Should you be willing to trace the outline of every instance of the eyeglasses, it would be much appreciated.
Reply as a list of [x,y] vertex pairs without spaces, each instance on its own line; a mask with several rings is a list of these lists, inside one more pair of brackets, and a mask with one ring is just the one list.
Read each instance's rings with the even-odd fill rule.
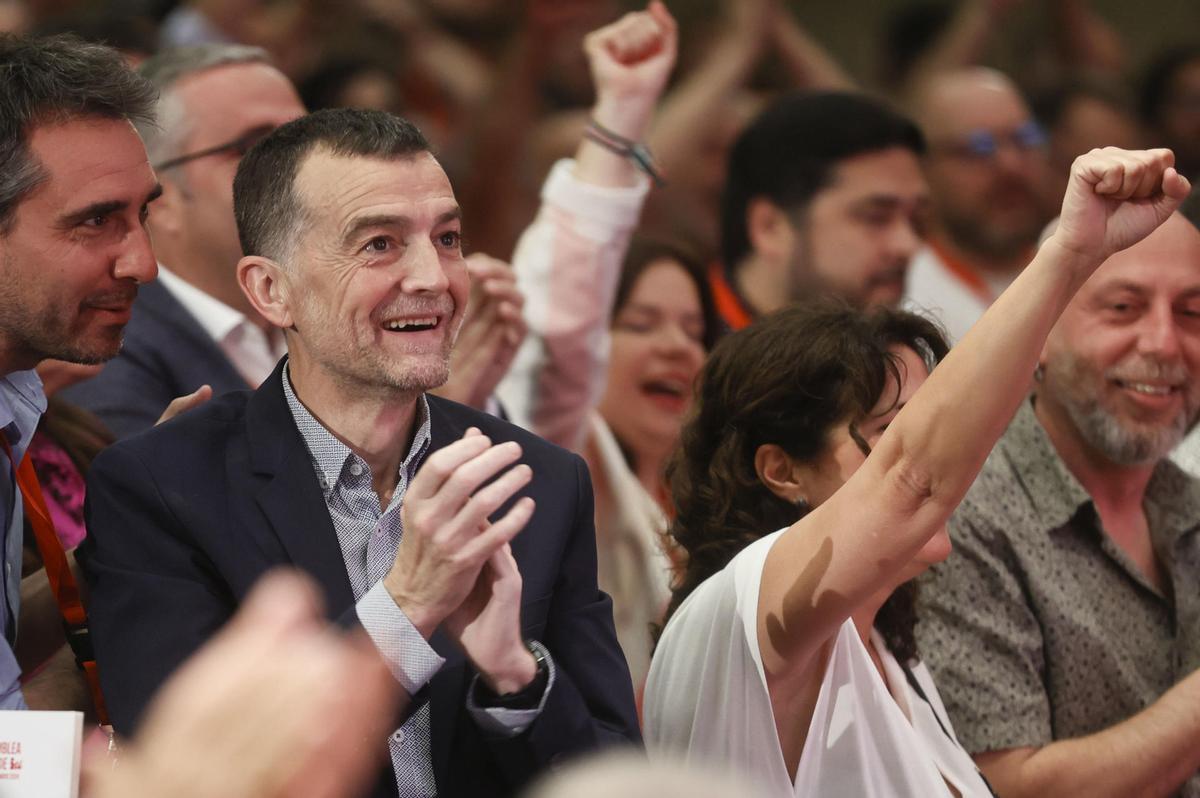
[[248,131],[232,141],[194,152],[172,158],[154,165],[154,169],[159,170],[169,169],[191,161],[227,152],[233,152],[240,159],[256,144],[273,131],[274,127],[259,127]]
[[935,145],[933,149],[955,156],[981,161],[994,159],[1004,145],[1011,145],[1020,153],[1036,151],[1044,147],[1047,141],[1047,136],[1043,128],[1035,121],[1030,120],[1010,132],[998,133],[988,130],[977,130],[970,132],[963,140],[949,141]]

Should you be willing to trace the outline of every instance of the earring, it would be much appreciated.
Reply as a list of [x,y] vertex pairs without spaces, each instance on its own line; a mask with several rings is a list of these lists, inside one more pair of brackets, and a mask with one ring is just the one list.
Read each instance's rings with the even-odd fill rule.
[[811,506],[805,497],[799,496],[793,500],[793,503],[801,515],[802,516],[806,514],[811,510]]
[[1035,368],[1033,375],[1034,381],[1040,383],[1044,380],[1044,368],[1042,364],[1038,364]]

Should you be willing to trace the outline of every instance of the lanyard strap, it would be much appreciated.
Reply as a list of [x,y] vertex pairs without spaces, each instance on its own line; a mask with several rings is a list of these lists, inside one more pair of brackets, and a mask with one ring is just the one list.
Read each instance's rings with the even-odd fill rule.
[[753,320],[743,303],[726,277],[723,269],[719,263],[713,263],[710,267],[708,272],[709,284],[717,314],[732,331],[737,331],[749,325]]
[[26,455],[18,465],[6,436],[0,433],[0,442],[13,468],[16,483],[22,497],[26,516],[30,523],[46,572],[48,581],[59,608],[67,641],[75,655],[76,661],[85,673],[99,721],[103,725],[109,722],[100,686],[96,662],[92,649],[87,616],[79,589],[53,524],[31,459]]

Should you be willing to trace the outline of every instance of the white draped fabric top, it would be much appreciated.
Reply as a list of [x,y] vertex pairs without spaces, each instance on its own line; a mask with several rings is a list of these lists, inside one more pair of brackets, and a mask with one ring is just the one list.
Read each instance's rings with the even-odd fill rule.
[[737,555],[724,570],[707,580],[685,601],[665,629],[651,664],[644,701],[644,733],[650,752],[727,764],[771,796],[839,796],[928,798],[953,795],[947,781],[965,798],[984,798],[992,794],[968,755],[958,744],[928,671],[920,662],[908,668],[919,692],[876,634],[872,640],[888,680],[883,681],[851,620],[842,625],[832,650],[795,779],[789,778],[779,741],[757,638],[757,610],[761,577],[767,554],[781,531],[753,543]]

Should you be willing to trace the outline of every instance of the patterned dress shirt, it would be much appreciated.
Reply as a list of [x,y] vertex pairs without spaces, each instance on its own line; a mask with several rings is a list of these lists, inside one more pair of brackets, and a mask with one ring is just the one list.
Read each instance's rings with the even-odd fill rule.
[[[406,491],[429,449],[431,438],[429,407],[424,395],[418,399],[415,436],[399,469],[398,480],[387,508],[381,508],[369,465],[327,429],[310,412],[295,395],[285,365],[283,384],[288,406],[309,452],[338,540],[352,588],[359,620],[388,664],[396,679],[410,696],[415,696],[445,663],[391,598],[381,581],[393,564],[403,531],[401,509]],[[437,795],[430,750],[430,707],[427,699],[414,709],[402,726],[390,735],[388,744],[401,798]],[[541,711],[554,683],[555,667],[547,655],[551,675],[538,708],[529,710],[479,707],[468,701],[468,709],[477,723],[495,733],[515,735],[527,728]]]
[[[1144,501],[1151,540],[1163,570],[1166,588],[1160,593],[1106,532],[1088,494],[1061,461],[1036,417],[1029,401],[1020,409],[949,524],[954,550],[946,561],[930,569],[920,583],[918,640],[921,656],[931,670],[959,738],[966,749],[975,752],[1033,746],[1101,731],[1143,710],[1200,664],[1200,484],[1166,459],[1155,468]],[[1200,797],[1200,778],[1192,776],[1180,794]]]

